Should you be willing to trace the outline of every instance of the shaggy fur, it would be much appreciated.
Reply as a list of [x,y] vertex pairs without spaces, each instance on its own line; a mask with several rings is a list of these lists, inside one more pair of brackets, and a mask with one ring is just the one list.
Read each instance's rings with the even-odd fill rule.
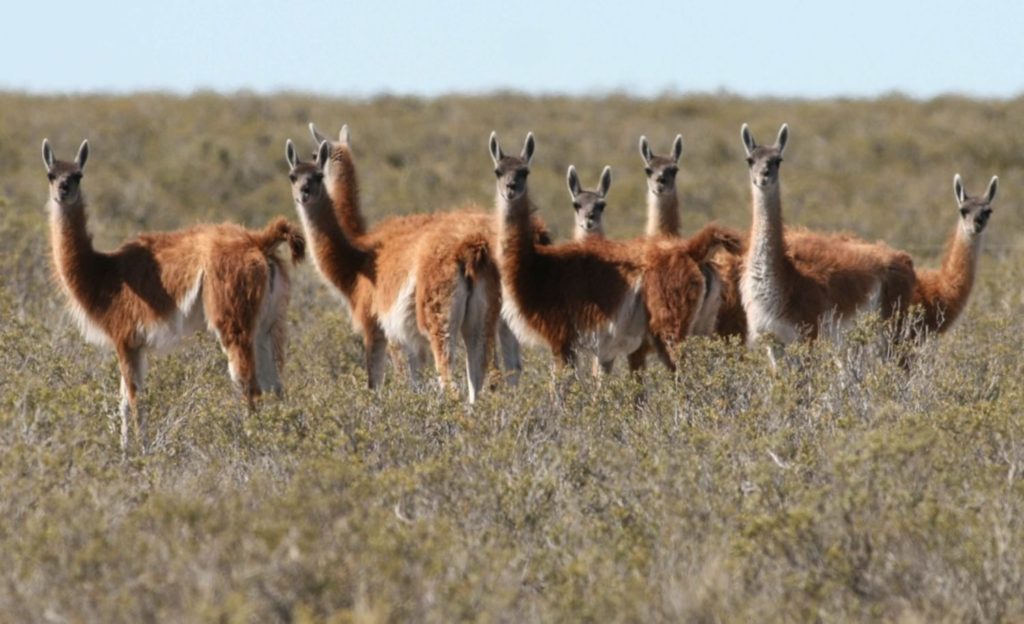
[[779,170],[789,130],[784,124],[774,147],[757,146],[745,124],[741,133],[748,156],[753,200],[753,225],[742,269],[740,288],[747,319],[748,340],[751,344],[764,334],[771,334],[784,344],[806,337],[814,339],[826,322],[840,326],[862,311],[875,310],[885,319],[902,315],[910,302],[915,282],[913,264],[910,256],[879,243],[871,244],[846,235],[814,233],[802,230],[790,230],[784,234],[781,209]]
[[[458,226],[457,221],[443,222],[426,215],[387,219],[365,235],[354,237],[346,230],[338,204],[329,193],[325,170],[337,169],[330,143],[322,142],[314,163],[299,162],[290,140],[286,148],[296,208],[308,233],[316,265],[322,276],[339,290],[349,305],[354,327],[363,333],[369,387],[378,388],[382,382],[387,341],[400,345],[407,355],[414,382],[418,384],[427,353],[432,353],[442,387],[449,388],[459,333],[466,344],[469,398],[472,403],[481,389],[497,326],[499,282],[486,238],[466,225]],[[360,221],[358,201],[346,201],[350,226]],[[355,170],[350,157],[346,161],[346,190],[355,184]],[[348,200],[357,197],[345,192]]]
[[[739,277],[743,251],[742,245],[736,252],[723,248],[718,250],[701,268],[708,283],[707,292],[693,330],[694,335],[702,335],[745,336],[745,316],[739,296]],[[682,135],[677,135],[673,143],[672,153],[668,156],[659,156],[652,151],[646,137],[641,136],[639,146],[645,169],[647,185],[647,224],[645,232],[648,237],[678,237],[680,230],[680,213],[677,184],[678,163],[682,153]],[[720,227],[719,232],[726,232],[729,240],[742,240],[743,236],[737,231]]]
[[981,197],[971,197],[967,195],[958,173],[954,179],[954,187],[959,213],[959,221],[947,245],[940,269],[925,269],[917,271],[917,283],[913,295],[912,304],[922,308],[924,331],[940,333],[947,331],[960,316],[966,305],[974,283],[982,239],[982,235],[992,211],[991,205],[998,187],[998,177],[993,177],[985,195]]
[[593,350],[604,367],[618,356],[636,353],[648,332],[667,365],[674,367],[674,348],[690,330],[706,284],[697,263],[706,260],[711,246],[721,244],[713,228],[694,241],[657,239],[623,244],[596,238],[561,245],[537,246],[530,227],[531,206],[526,182],[535,142],[529,134],[520,157],[504,155],[493,132],[490,143],[497,179],[496,219],[499,231],[500,257],[505,297],[502,310],[504,318],[521,339],[545,343],[562,365],[573,365],[579,349]]
[[169,348],[185,336],[206,326],[216,333],[228,358],[231,377],[250,406],[263,391],[283,392],[279,372],[284,363],[286,336],[286,311],[291,286],[286,266],[274,253],[279,244],[288,244],[294,263],[303,259],[305,243],[300,233],[283,219],[275,219],[261,232],[231,224],[203,225],[175,232],[141,234],[109,254],[94,249],[87,227],[86,203],[78,184],[88,155],[88,143],[84,141],[74,162],[55,161],[48,142],[43,140],[43,155],[50,184],[50,235],[56,278],[68,297],[71,310],[88,340],[112,348],[118,356],[121,374],[121,445],[128,448],[129,413],[134,414],[140,445],[145,445],[145,422],[136,402],[142,387],[148,350]]
[[[720,280],[712,269],[711,258],[728,253],[718,247],[739,248],[741,239],[738,235],[712,224],[708,226],[690,241],[681,241],[677,235],[655,235],[629,242],[639,250],[645,270],[649,269],[643,288],[651,327],[660,340],[647,335],[639,348],[628,356],[630,369],[635,371],[644,367],[648,352],[655,350],[667,366],[674,369],[676,348],[684,336],[695,333],[710,334],[713,329],[720,299],[718,287]],[[601,178],[601,186],[594,190],[582,190],[574,167],[570,166],[567,179],[577,222],[574,239],[579,242],[604,238],[603,220],[606,198],[611,183],[610,168],[606,167]],[[687,265],[688,259],[698,258],[704,282],[698,283]],[[613,361],[597,362],[606,373],[612,371]],[[681,138],[677,138],[677,145],[681,146]],[[702,322],[706,328],[701,332]],[[645,144],[642,139],[641,151]]]
[[[357,240],[366,235],[365,219],[361,212],[358,182],[351,146],[350,134],[347,124],[341,128],[338,141],[329,140],[310,123],[309,128],[318,146],[326,140],[330,148],[330,158],[325,169],[325,177],[328,193],[333,201],[336,218],[342,229],[351,238]],[[487,237],[487,251],[490,258],[495,257],[496,233],[491,215],[478,208],[418,215],[413,218],[391,218],[376,224],[371,236],[379,242],[412,234],[416,237],[437,228],[441,230],[471,232],[476,236],[482,233]],[[522,369],[519,344],[511,330],[499,319],[497,334],[501,343],[501,359],[510,384],[516,384]],[[541,244],[550,244],[550,238],[542,222],[534,216],[532,222],[537,242]],[[410,369],[416,378],[421,353],[410,356]],[[416,256],[410,252],[398,257],[411,263],[416,262]],[[454,280],[448,286],[434,285],[429,287],[431,291],[439,292],[452,286]],[[440,233],[434,240],[437,244],[452,240]],[[417,243],[415,248],[430,250],[430,247]]]

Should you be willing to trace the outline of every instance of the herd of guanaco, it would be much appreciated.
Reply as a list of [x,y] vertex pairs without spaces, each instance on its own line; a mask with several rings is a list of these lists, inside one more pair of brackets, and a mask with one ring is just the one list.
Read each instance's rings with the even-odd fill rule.
[[687,238],[680,231],[680,210],[676,179],[684,142],[677,135],[668,156],[654,154],[645,136],[638,143],[647,179],[647,222],[644,236],[627,241],[606,238],[603,219],[613,172],[605,166],[596,189],[584,189],[574,166],[569,166],[567,181],[575,216],[573,241],[553,242],[530,199],[528,177],[537,142],[530,133],[518,154],[505,152],[493,132],[488,143],[497,183],[494,211],[463,210],[387,218],[368,228],[362,209],[349,129],[345,125],[335,140],[309,125],[316,147],[312,161],[302,161],[291,139],[285,144],[288,173],[300,228],[279,217],[259,231],[228,223],[140,235],[108,253],[92,247],[81,183],[90,148],[86,140],[72,161],[57,160],[47,139],[41,148],[49,182],[48,206],[53,264],[71,313],[87,341],[113,349],[120,367],[120,442],[127,449],[131,423],[144,444],[146,423],[138,404],[149,352],[167,348],[205,326],[215,334],[228,359],[229,375],[250,408],[263,392],[282,394],[291,268],[276,252],[284,244],[294,264],[309,254],[320,277],[341,295],[354,328],[362,335],[369,388],[381,387],[390,344],[405,355],[411,383],[422,388],[429,356],[442,388],[450,389],[461,336],[470,403],[481,393],[493,357],[513,385],[521,372],[520,342],[548,347],[559,365],[574,367],[581,353],[593,354],[595,370],[610,373],[616,358],[624,356],[631,371],[641,371],[652,351],[670,371],[678,367],[683,341],[690,335],[738,336],[752,347],[768,336],[772,359],[780,346],[836,330],[867,311],[898,324],[920,309],[913,335],[945,332],[962,313],[973,286],[982,238],[999,184],[994,176],[983,196],[968,196],[959,174],[953,178],[958,220],[939,269],[917,269],[908,253],[846,234],[822,233],[783,225],[780,170],[790,131],[783,124],[773,145],[758,144],[745,123],[740,131],[750,178],[752,217],[749,233],[710,224]]

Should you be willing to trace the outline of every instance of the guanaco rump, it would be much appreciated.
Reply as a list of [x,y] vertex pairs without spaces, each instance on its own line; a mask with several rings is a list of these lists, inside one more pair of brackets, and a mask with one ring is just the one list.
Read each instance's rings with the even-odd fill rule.
[[814,339],[828,323],[835,329],[848,322],[859,312],[875,311],[884,319],[902,315],[910,304],[916,279],[912,260],[908,254],[892,249],[881,243],[868,243],[844,234],[825,234],[796,229],[784,230],[781,207],[781,188],[779,172],[789,135],[788,126],[782,124],[774,146],[758,145],[745,123],[740,132],[747,157],[752,195],[752,226],[740,282],[741,300],[746,313],[749,345],[764,335],[771,335],[784,345],[805,337]]
[[304,238],[283,217],[272,220],[264,230],[249,230],[235,224],[201,225],[178,231],[141,234],[110,253],[95,250],[87,226],[86,200],[80,185],[89,153],[89,142],[83,141],[73,162],[56,160],[48,141],[43,139],[42,154],[49,181],[48,205],[53,262],[57,279],[68,298],[69,308],[88,342],[114,349],[120,366],[120,444],[127,451],[129,439],[129,416],[133,413],[140,447],[145,449],[145,416],[138,404],[146,370],[147,352],[164,350],[205,326],[214,332],[228,357],[230,376],[251,408],[262,391],[283,392],[280,370],[284,362],[287,331],[286,312],[291,288],[286,264],[274,254],[279,245],[288,244],[293,264],[304,257]]
[[954,178],[954,190],[959,216],[959,220],[948,242],[941,267],[937,269],[922,269],[917,271],[917,281],[911,304],[922,308],[924,329],[928,332],[941,333],[947,331],[960,316],[965,307],[974,283],[981,248],[982,236],[992,212],[992,204],[998,189],[998,178],[993,175],[985,194],[980,197],[972,197],[967,194],[960,175],[956,174]]
[[[345,216],[329,193],[325,179],[332,157],[332,148],[328,140],[320,143],[314,162],[301,162],[290,139],[285,145],[294,202],[306,232],[316,268],[325,280],[340,292],[350,307],[354,327],[363,334],[369,387],[376,388],[382,383],[387,341],[400,345],[407,355],[413,379],[417,386],[427,353],[432,352],[441,388],[451,388],[451,376],[456,356],[457,339],[460,334],[465,345],[469,402],[474,402],[482,388],[497,326],[500,303],[500,288],[497,268],[490,256],[487,237],[468,224],[440,223],[425,216],[389,219],[364,235],[354,237],[346,231]],[[349,228],[358,220],[354,218],[349,219]]]

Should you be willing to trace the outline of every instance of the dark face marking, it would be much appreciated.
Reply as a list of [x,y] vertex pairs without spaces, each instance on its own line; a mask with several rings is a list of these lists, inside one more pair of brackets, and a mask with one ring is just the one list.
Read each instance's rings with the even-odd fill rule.
[[679,169],[675,161],[669,158],[654,156],[645,168],[645,172],[649,191],[658,195],[675,192],[676,177]]
[[53,165],[47,172],[51,198],[62,205],[76,202],[80,197],[80,184],[83,177],[82,171],[76,164],[64,161],[55,161]]
[[976,235],[982,233],[986,227],[992,213],[992,209],[990,203],[983,198],[977,198],[967,197],[960,205],[959,209],[962,226],[968,234]]
[[573,199],[573,206],[575,214],[575,221],[578,228],[587,233],[600,230],[602,226],[602,219],[606,204],[605,198],[597,192],[582,189]]
[[513,201],[523,196],[527,189],[527,181],[530,171],[528,164],[522,159],[515,157],[504,157],[498,163],[495,169],[497,189],[500,196],[507,201]]
[[780,166],[783,160],[780,150],[774,147],[757,146],[747,158],[752,183],[759,188],[767,188],[775,186],[778,182]]
[[314,163],[298,163],[288,176],[291,182],[293,199],[303,208],[308,210],[314,206],[324,193],[323,173]]

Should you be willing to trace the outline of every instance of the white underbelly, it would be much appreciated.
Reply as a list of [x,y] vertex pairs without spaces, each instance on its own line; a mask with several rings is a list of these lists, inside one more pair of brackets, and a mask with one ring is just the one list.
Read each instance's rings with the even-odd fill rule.
[[207,325],[207,320],[202,302],[203,273],[199,273],[193,285],[182,297],[171,316],[161,321],[144,326],[140,324],[137,330],[143,343],[149,348],[159,353],[169,351],[183,338],[203,330]]
[[786,319],[784,315],[785,305],[777,289],[767,285],[766,280],[760,281],[749,278],[745,273],[740,284],[742,301],[747,321],[748,330],[747,341],[749,346],[754,346],[762,335],[771,335],[784,344],[795,342],[801,337],[801,331],[798,325]]
[[501,316],[516,337],[520,342],[534,347],[547,345],[543,338],[532,328],[519,307],[513,294],[502,282],[502,301]]
[[74,298],[69,296],[68,312],[78,327],[80,332],[87,343],[106,348],[111,348],[113,345],[107,333],[88,316],[85,311]]
[[419,330],[416,316],[415,293],[416,282],[414,277],[410,276],[402,286],[392,306],[385,312],[379,312],[379,322],[388,340],[406,347],[417,346],[425,340]]

